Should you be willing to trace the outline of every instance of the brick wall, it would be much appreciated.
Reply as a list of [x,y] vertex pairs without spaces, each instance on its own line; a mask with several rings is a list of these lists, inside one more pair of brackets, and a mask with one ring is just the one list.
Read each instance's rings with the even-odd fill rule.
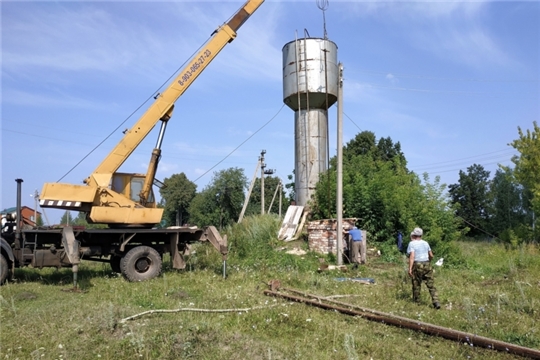
[[[337,255],[337,236],[336,232],[337,224],[337,219],[326,219],[322,220],[314,221],[309,222],[307,227],[308,237],[308,245],[310,250],[323,254],[333,253]],[[348,218],[342,220],[342,226],[344,231],[352,229],[357,219],[355,218]],[[343,247],[346,248],[346,236],[343,236]]]

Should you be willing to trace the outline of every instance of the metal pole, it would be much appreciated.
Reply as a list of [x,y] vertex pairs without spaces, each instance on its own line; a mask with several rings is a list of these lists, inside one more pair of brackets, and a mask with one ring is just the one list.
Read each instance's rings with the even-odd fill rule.
[[279,194],[279,211],[278,215],[281,219],[282,202],[282,184],[280,179],[279,186],[280,187]]
[[[518,355],[534,359],[540,359],[540,351],[536,349],[521,346],[465,332],[414,320],[370,309],[364,308],[349,304],[294,290],[281,288],[279,293],[278,291],[264,290],[265,295],[278,297],[345,314],[364,318],[368,320],[380,322],[386,324],[417,331],[427,334],[441,337],[461,343],[465,343],[471,346],[478,346],[499,351]],[[286,291],[303,294],[314,299],[312,299],[288,294],[281,291]],[[328,304],[324,302],[333,303]]]
[[21,212],[21,201],[22,185],[23,179],[16,179],[17,185],[17,189],[16,212],[16,220],[15,239],[14,248],[18,250],[21,246],[22,217]]
[[342,63],[338,63],[339,73],[338,95],[337,112],[337,182],[336,186],[337,190],[336,199],[337,226],[336,230],[337,234],[337,261],[338,265],[343,265],[343,188],[342,155],[343,152],[342,139],[343,128],[342,130],[343,99],[343,67]]
[[277,183],[276,189],[274,193],[270,204],[268,208],[267,213],[270,213],[271,211],[272,206],[275,199],[277,193],[280,188],[281,182],[281,180],[279,180],[278,185]]
[[248,204],[250,197],[255,181],[258,170],[261,163],[259,157],[256,167],[255,171],[253,175],[249,190],[245,200],[244,203],[241,213],[238,220],[238,223],[241,223],[242,220]]
[[264,215],[265,211],[264,207],[264,169],[266,166],[266,164],[264,162],[264,155],[266,152],[266,150],[262,150],[261,153],[261,215]]
[[39,194],[38,193],[37,189],[36,188],[34,195],[35,204],[34,213],[34,226],[37,227],[37,202]]

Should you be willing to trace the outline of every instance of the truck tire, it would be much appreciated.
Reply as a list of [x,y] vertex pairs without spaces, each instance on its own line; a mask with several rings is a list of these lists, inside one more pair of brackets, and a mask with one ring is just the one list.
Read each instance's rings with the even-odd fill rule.
[[121,258],[120,266],[122,275],[128,280],[132,282],[150,280],[160,275],[162,267],[162,260],[160,255],[154,248],[146,246],[137,246],[128,251],[125,256]]
[[0,253],[0,285],[4,284],[4,283],[8,277],[10,271],[8,262],[2,253],[1,255]]
[[111,255],[110,260],[110,265],[113,272],[117,273],[121,273],[121,267],[120,265],[122,257],[117,255]]

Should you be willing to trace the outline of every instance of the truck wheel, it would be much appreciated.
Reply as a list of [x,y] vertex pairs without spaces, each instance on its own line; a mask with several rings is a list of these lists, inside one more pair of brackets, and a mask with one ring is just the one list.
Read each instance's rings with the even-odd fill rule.
[[10,271],[9,269],[9,265],[6,259],[3,254],[0,254],[0,285],[4,283],[8,276]]
[[122,257],[117,255],[111,255],[110,260],[110,265],[113,272],[117,273],[121,273],[121,267],[120,265]]
[[162,265],[161,255],[153,248],[146,246],[138,246],[128,251],[125,256],[121,259],[120,266],[122,275],[128,280],[133,282],[138,281],[143,281],[155,278],[161,273]]

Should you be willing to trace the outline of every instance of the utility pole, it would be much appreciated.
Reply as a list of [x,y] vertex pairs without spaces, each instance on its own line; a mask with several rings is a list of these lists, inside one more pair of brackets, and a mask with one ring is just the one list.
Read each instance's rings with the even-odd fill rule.
[[282,201],[282,183],[280,178],[279,186],[280,190],[279,191],[279,211],[278,215],[281,220]]
[[237,223],[241,223],[242,220],[248,204],[250,197],[255,181],[259,167],[261,164],[261,159],[259,156],[254,174],[253,175],[249,189],[240,215]]
[[266,152],[266,150],[263,150],[262,149],[260,158],[261,174],[261,215],[264,215],[265,212],[264,207],[264,170],[266,166],[266,164],[264,162],[264,156]]
[[276,189],[272,198],[270,205],[269,205],[267,213],[270,213],[272,206],[274,202],[275,198],[277,194],[277,193],[281,187],[281,179],[280,179],[276,187]]
[[37,213],[38,199],[39,195],[37,189],[36,189],[33,196],[34,198],[35,203],[34,210],[34,224],[37,228]]
[[336,230],[337,234],[337,259],[338,265],[343,265],[343,223],[342,225],[343,217],[343,184],[342,161],[343,153],[342,143],[343,123],[342,119],[343,111],[343,64],[339,62],[338,67],[339,71],[338,88],[337,119],[337,187],[336,199],[337,217],[337,226]]

